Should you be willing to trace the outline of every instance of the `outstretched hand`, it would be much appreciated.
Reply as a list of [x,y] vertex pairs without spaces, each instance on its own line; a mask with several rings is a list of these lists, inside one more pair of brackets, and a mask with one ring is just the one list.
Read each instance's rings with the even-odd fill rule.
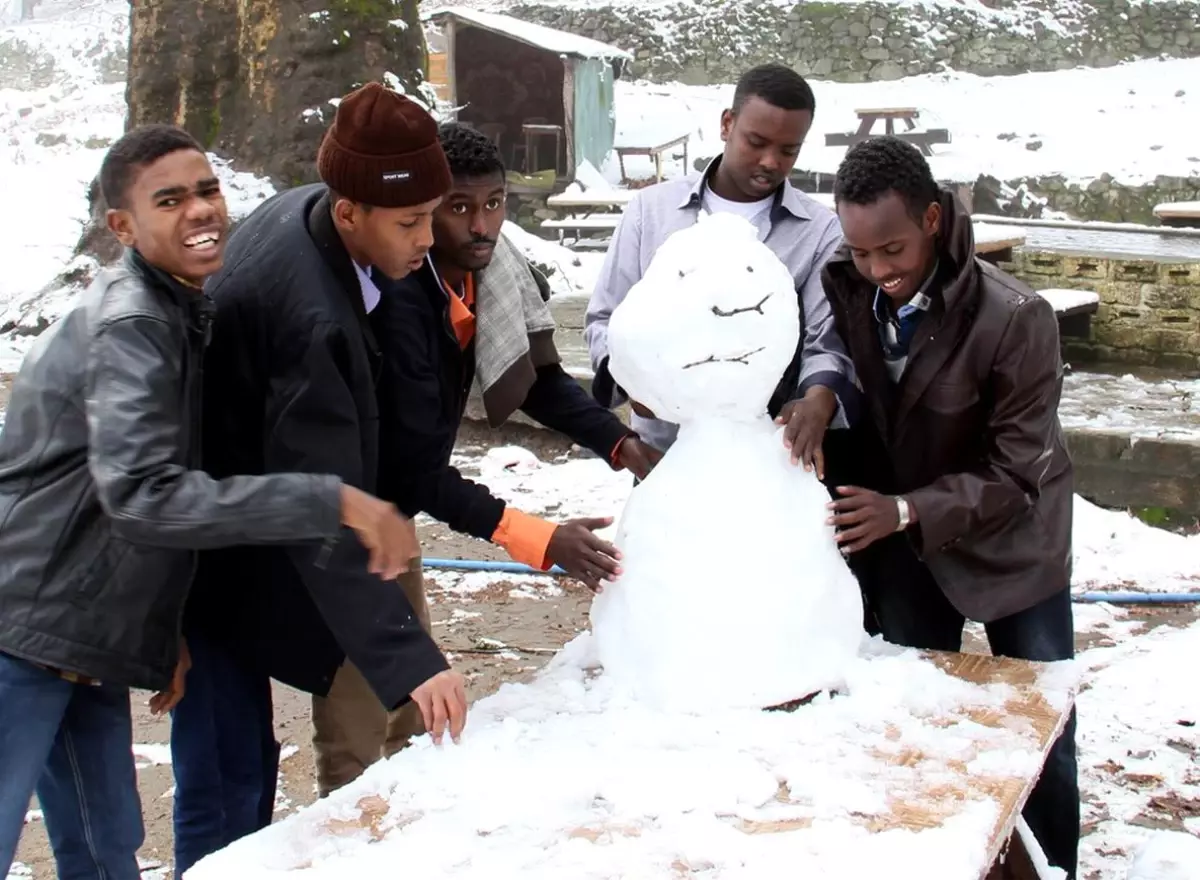
[[629,470],[639,480],[644,480],[663,456],[662,452],[645,443],[635,436],[628,436],[621,443],[617,453],[617,463],[620,467]]
[[806,471],[815,471],[818,479],[824,479],[824,461],[822,445],[826,431],[836,411],[837,401],[832,391],[821,386],[813,386],[802,398],[785,403],[775,423],[784,426],[783,443],[790,451],[792,465],[803,464]]
[[572,520],[557,526],[551,537],[547,553],[550,560],[565,570],[567,574],[581,581],[595,594],[603,590],[602,582],[616,578],[622,571],[618,563],[621,554],[616,547],[595,535],[595,530],[609,526],[613,520],[609,518],[587,518]]
[[341,490],[341,517],[343,524],[354,530],[362,544],[370,552],[369,571],[391,581],[408,570],[412,561],[421,554],[413,520],[400,514],[395,506],[347,484],[343,484]]

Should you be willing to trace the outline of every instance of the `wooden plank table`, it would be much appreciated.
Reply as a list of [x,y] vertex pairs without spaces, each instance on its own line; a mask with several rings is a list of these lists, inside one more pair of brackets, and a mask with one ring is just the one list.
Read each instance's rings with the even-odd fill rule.
[[1186,227],[1200,227],[1200,201],[1192,201],[1188,202],[1173,202],[1161,203],[1155,206],[1153,213],[1165,226],[1181,228]]
[[[948,129],[930,129],[923,131],[917,131],[918,109],[911,107],[898,107],[896,108],[871,108],[859,109],[855,111],[860,121],[858,131],[846,133],[831,133],[826,135],[826,146],[851,146],[869,138],[876,123],[882,120],[885,127],[884,134],[900,138],[918,147],[924,156],[933,156],[932,144],[950,144],[950,135]],[[905,131],[897,133],[895,129],[897,119],[905,124]]]
[[[983,880],[995,874],[1049,750],[1069,718],[1079,673],[1072,664],[1039,664],[988,655],[884,650],[859,659],[846,694],[822,697],[791,711],[725,713],[713,718],[655,714],[648,709],[609,701],[596,668],[582,649],[555,661],[528,684],[516,684],[475,703],[462,746],[435,749],[420,741],[336,793],[202,860],[189,874],[189,880],[267,880],[301,875],[312,880],[374,876],[396,858],[412,858],[430,877],[476,877],[485,869],[507,876],[688,877],[733,870],[744,876],[780,876],[785,863],[796,877],[920,877],[924,880]],[[908,871],[879,873],[887,865]]]
[[683,165],[686,172],[688,165],[688,145],[690,138],[690,133],[653,146],[624,146],[615,148],[618,157],[622,183],[628,182],[624,164],[624,159],[628,156],[649,156],[655,161],[656,181],[661,181],[663,177],[662,168],[662,155],[669,149],[679,146],[683,146]]

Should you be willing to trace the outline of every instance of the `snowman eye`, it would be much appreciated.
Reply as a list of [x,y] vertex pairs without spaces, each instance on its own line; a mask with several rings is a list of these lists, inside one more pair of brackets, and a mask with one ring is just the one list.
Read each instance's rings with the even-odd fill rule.
[[754,271],[752,266],[747,266],[747,269],[748,273],[753,273],[753,271]]

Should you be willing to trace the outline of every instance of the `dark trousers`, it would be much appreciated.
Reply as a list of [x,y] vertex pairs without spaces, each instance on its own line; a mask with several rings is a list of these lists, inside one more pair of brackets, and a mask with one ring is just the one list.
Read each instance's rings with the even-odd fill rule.
[[200,859],[272,823],[279,762],[279,746],[275,738],[270,678],[241,663],[228,648],[192,633],[187,638],[193,664],[187,676],[185,696],[172,713],[171,748],[176,791],[174,799],[175,875],[177,880]]
[[0,652],[0,877],[8,876],[34,790],[38,796],[60,880],[138,880],[140,873],[136,855],[145,838],[132,749],[132,727],[129,689],[111,684],[91,685],[73,683],[48,670]]
[[[944,596],[924,563],[920,561],[903,535],[893,536],[869,549],[857,567],[871,617],[885,640],[894,644],[930,650],[960,651],[965,619]],[[1073,709],[1065,729],[1049,752],[1043,771],[1022,813],[1051,864],[1064,870],[1072,880],[1077,872],[1077,853],[1080,834],[1080,805],[1075,738],[1076,716]],[[993,655],[1036,661],[1058,661],[1074,658],[1073,613],[1069,586],[1034,607],[984,625]]]

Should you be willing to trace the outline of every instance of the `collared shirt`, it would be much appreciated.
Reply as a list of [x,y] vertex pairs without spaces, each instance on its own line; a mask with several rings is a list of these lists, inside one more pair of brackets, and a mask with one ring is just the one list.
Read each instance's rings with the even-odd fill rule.
[[[791,271],[800,297],[803,315],[802,360],[797,390],[797,397],[814,384],[829,387],[840,401],[834,427],[846,424],[841,405],[856,396],[854,369],[834,326],[833,315],[821,283],[820,271],[842,242],[841,230],[835,213],[785,182],[772,197],[766,218],[769,228],[762,240]],[[613,311],[645,272],[659,246],[674,232],[694,224],[703,205],[705,188],[719,160],[714,160],[703,173],[656,184],[639,191],[627,206],[610,245],[587,311],[584,328],[593,369],[599,372],[608,359],[608,321]],[[678,427],[665,421],[643,419],[635,414],[632,427],[650,444],[664,451],[674,440]],[[625,401],[618,391],[608,403],[614,406]]]
[[936,263],[934,268],[911,299],[892,313],[887,296],[877,286],[873,304],[873,311],[885,357],[885,363],[892,382],[899,382],[906,367],[911,343],[919,324],[933,302],[927,292],[937,274],[938,268]]
[[370,314],[378,305],[381,297],[381,292],[370,275],[371,267],[365,269],[352,260],[359,282],[366,313]]

